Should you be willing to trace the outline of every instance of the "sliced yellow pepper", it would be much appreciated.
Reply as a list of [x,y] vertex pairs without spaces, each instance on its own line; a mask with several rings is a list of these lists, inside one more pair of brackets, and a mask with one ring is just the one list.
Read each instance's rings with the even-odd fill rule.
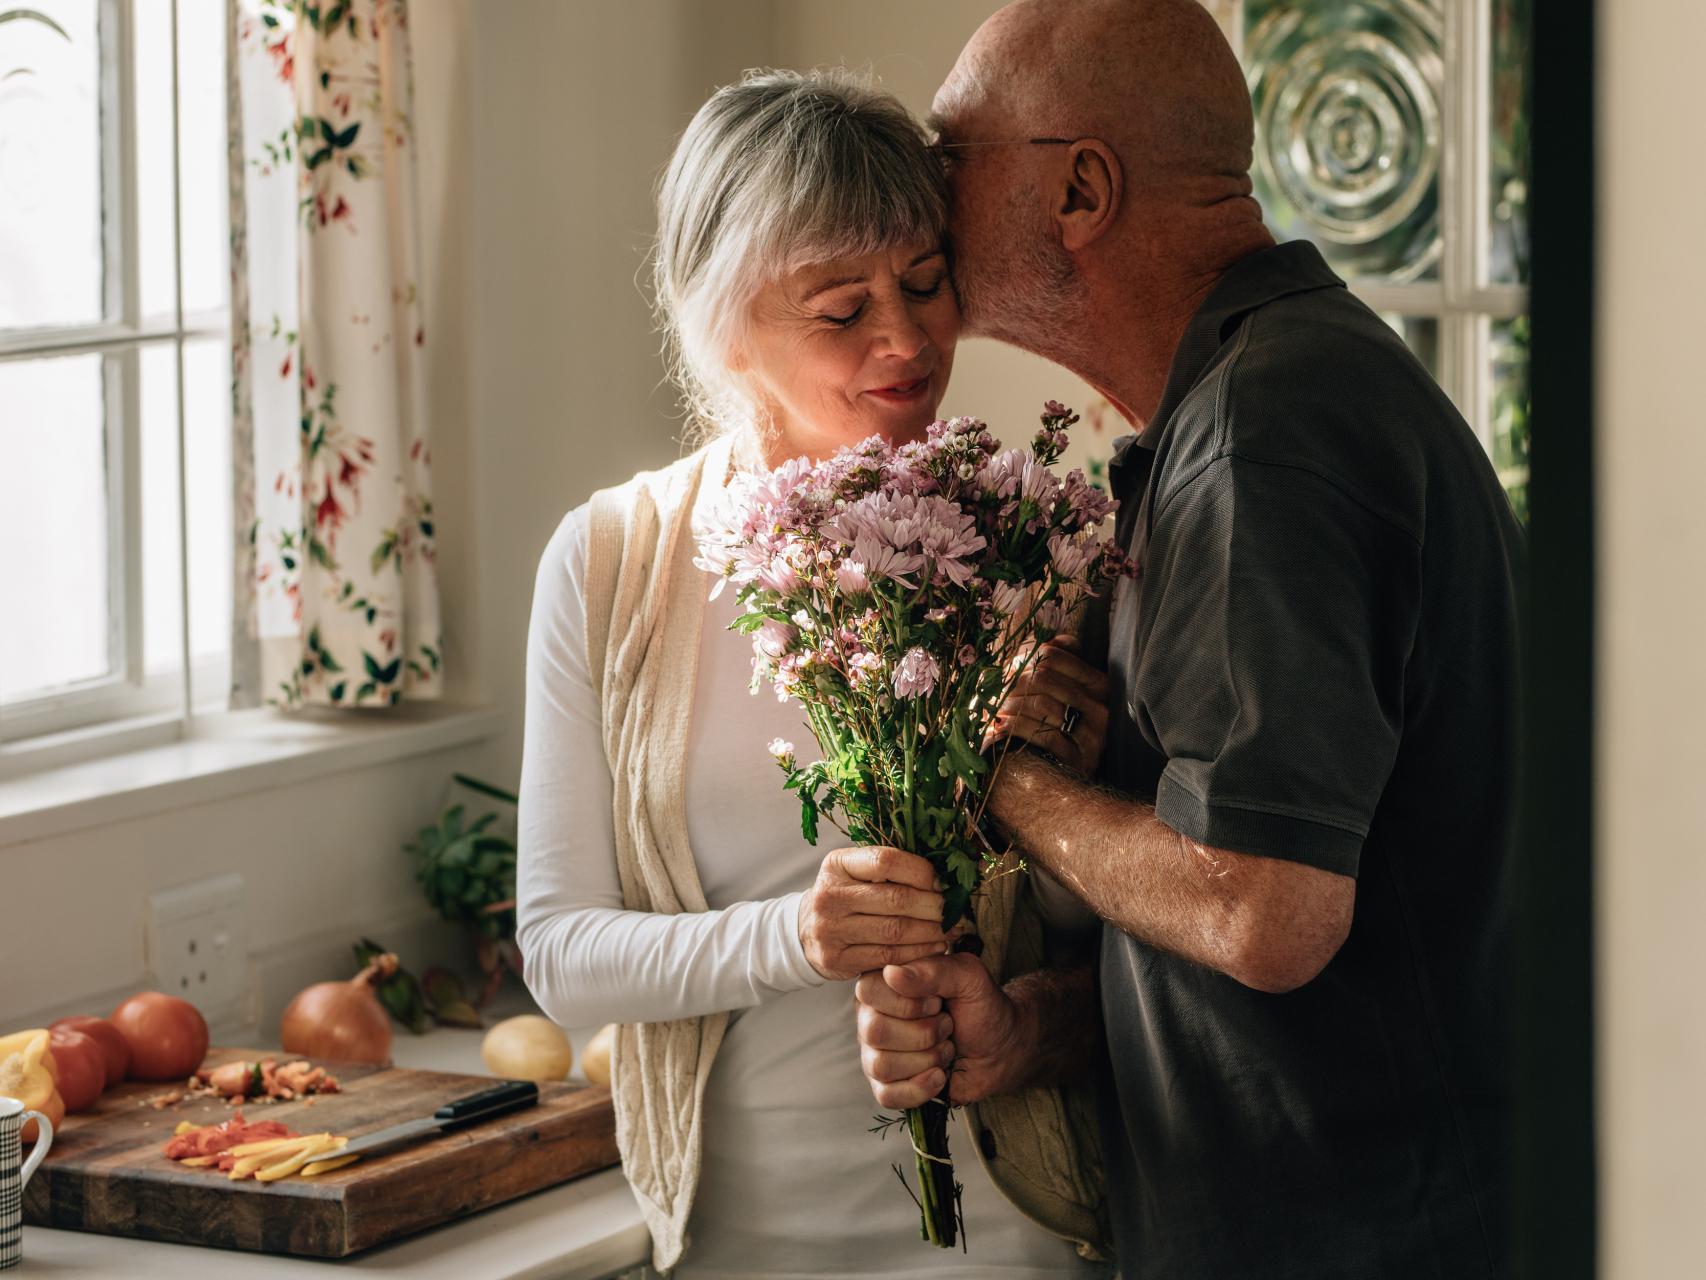
[[301,1170],[302,1177],[314,1177],[344,1167],[361,1159],[360,1154],[347,1155],[312,1161]]
[[317,1135],[314,1144],[283,1160],[256,1171],[255,1179],[263,1182],[277,1180],[296,1172],[312,1161],[343,1145],[343,1140],[333,1140],[329,1134]]
[[[57,1067],[49,1050],[49,1032],[45,1029],[32,1029],[0,1037],[0,1094],[17,1099],[27,1108],[43,1113],[54,1126],[58,1127],[65,1115],[64,1105],[57,1089]],[[36,1139],[39,1126],[32,1119],[20,1131],[21,1142],[30,1143]]]

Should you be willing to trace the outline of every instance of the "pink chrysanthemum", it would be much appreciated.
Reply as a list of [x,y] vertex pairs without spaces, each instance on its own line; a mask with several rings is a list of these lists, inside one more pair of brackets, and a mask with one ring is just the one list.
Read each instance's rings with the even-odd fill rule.
[[913,646],[902,658],[895,671],[893,685],[896,696],[902,698],[917,698],[929,695],[935,688],[941,673],[939,663],[936,657],[920,646]]

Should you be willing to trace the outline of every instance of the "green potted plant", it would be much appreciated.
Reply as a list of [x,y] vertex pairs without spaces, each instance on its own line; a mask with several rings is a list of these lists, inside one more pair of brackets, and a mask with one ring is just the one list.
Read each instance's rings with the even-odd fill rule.
[[[521,958],[515,943],[516,913],[514,821],[519,798],[512,792],[457,772],[452,777],[452,796],[434,825],[422,828],[406,849],[416,861],[416,876],[428,900],[444,919],[466,927],[474,938],[477,961],[485,979],[476,1002],[482,1008],[501,985],[505,972],[521,973]],[[499,805],[474,814],[472,808],[495,801]],[[457,798],[457,788],[471,794],[468,799]]]

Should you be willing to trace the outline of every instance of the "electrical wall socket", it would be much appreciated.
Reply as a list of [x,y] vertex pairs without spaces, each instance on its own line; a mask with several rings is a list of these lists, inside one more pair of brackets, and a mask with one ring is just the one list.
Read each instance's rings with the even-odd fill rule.
[[191,1001],[210,1022],[233,1012],[244,996],[249,956],[238,945],[237,938],[244,897],[244,880],[234,873],[201,880],[151,894],[147,938],[147,963],[161,991]]

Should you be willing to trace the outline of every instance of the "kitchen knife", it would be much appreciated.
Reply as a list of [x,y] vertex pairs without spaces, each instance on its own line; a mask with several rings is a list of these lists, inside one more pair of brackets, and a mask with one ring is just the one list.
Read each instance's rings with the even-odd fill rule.
[[431,1115],[393,1125],[353,1139],[340,1149],[327,1153],[326,1160],[359,1155],[367,1155],[415,1140],[424,1136],[457,1129],[534,1105],[539,1101],[538,1085],[530,1081],[510,1080],[489,1089],[454,1100],[440,1107]]

